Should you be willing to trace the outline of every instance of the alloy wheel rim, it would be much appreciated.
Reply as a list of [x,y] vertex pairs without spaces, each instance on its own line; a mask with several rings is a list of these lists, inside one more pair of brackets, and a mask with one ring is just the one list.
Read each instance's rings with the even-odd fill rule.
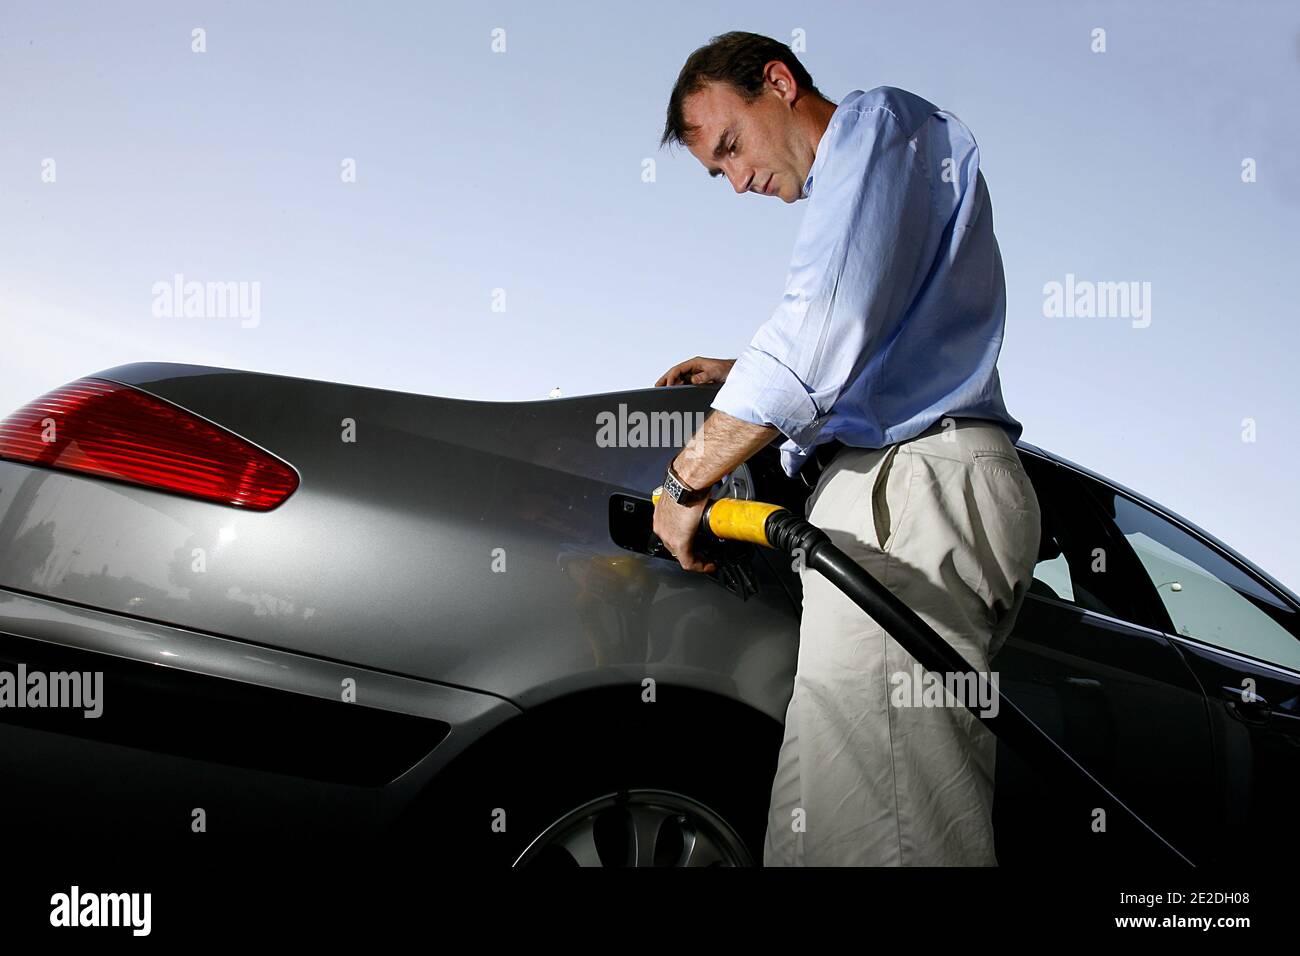
[[570,810],[543,830],[516,859],[514,866],[570,867],[685,866],[753,866],[752,858],[741,838],[729,824],[707,806],[682,794],[666,790],[630,789],[598,797]]

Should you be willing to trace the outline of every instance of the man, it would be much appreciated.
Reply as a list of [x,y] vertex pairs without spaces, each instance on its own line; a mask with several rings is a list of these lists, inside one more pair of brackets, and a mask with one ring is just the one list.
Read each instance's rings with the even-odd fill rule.
[[[975,668],[986,672],[1017,617],[1032,576],[1039,540],[1039,505],[1013,445],[1022,429],[1003,404],[996,364],[1004,331],[1004,276],[977,144],[957,117],[906,91],[887,87],[849,93],[838,106],[823,97],[788,46],[752,33],[727,33],[690,55],[672,91],[663,141],[683,143],[713,176],[725,175],[735,190],[807,202],[781,304],[735,361],[695,357],[669,369],[656,385],[722,383],[705,424],[671,463],[653,528],[686,570],[711,571],[691,550],[709,486],[779,436],[785,472],[822,465],[806,514],[836,544],[917,612]],[[896,689],[916,675],[914,658],[819,574],[799,567],[804,593],[797,669],[772,791],[764,852],[764,865],[996,865],[992,827],[995,737],[948,693],[942,706],[917,707]]]

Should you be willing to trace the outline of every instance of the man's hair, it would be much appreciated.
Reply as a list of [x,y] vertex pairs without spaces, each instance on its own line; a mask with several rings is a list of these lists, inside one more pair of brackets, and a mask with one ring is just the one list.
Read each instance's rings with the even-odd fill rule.
[[702,90],[709,82],[728,82],[747,103],[752,103],[761,94],[764,84],[764,65],[774,60],[780,61],[788,68],[801,91],[820,95],[810,75],[787,45],[768,37],[748,32],[733,31],[715,37],[706,45],[694,51],[685,62],[671,93],[667,113],[667,118],[660,146],[673,142],[685,144],[688,137],[694,134],[696,127],[686,123],[683,114],[683,104],[687,97]]

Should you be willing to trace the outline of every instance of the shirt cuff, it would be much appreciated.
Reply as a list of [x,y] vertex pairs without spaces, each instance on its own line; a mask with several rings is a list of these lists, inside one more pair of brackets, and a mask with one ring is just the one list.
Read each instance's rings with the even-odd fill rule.
[[756,425],[775,427],[803,451],[809,449],[829,416],[821,414],[804,384],[788,367],[768,353],[750,346],[742,352],[711,404],[711,408]]

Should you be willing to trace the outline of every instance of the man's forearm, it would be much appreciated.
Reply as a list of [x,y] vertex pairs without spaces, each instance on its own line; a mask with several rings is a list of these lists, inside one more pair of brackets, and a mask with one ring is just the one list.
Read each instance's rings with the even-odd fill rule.
[[780,432],[774,427],[756,425],[715,409],[701,427],[674,460],[673,467],[682,480],[692,488],[703,488],[711,485],[772,441]]

